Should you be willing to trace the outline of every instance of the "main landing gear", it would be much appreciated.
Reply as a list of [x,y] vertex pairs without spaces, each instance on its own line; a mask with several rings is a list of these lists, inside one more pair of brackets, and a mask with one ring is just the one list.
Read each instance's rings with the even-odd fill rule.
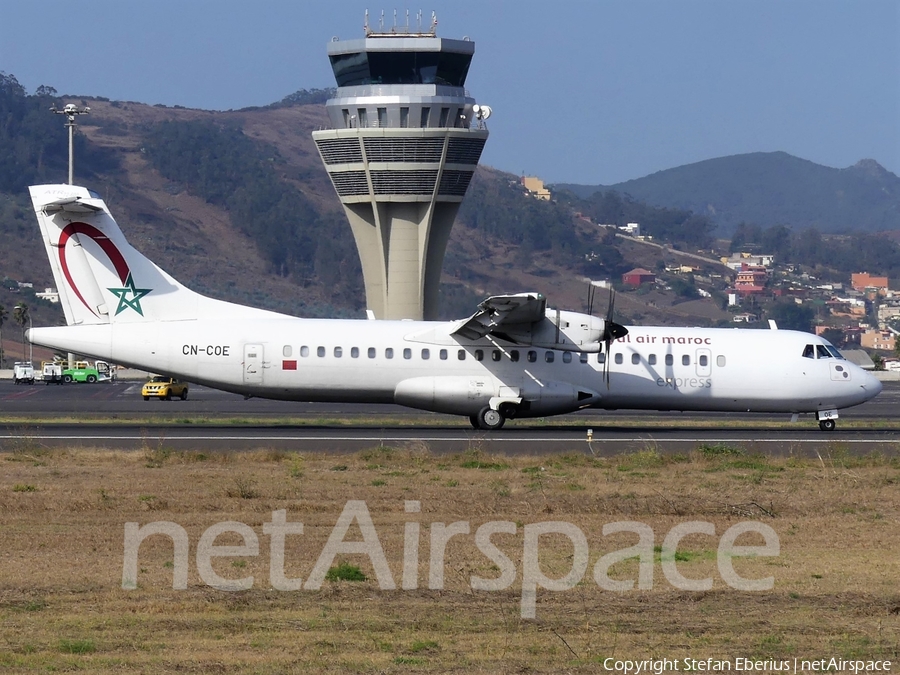
[[825,419],[819,421],[819,428],[823,431],[829,432],[834,431],[836,426],[836,422],[832,419]]
[[485,406],[475,415],[469,417],[470,422],[475,429],[487,431],[499,430],[504,424],[507,419],[511,419],[515,417],[517,412],[516,406],[510,403],[502,403],[496,411],[489,406]]

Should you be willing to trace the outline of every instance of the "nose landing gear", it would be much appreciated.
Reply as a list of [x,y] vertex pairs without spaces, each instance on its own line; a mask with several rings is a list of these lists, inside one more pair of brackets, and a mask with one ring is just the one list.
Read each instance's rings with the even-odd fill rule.
[[839,414],[837,409],[829,409],[825,410],[820,410],[816,413],[816,417],[819,423],[820,430],[828,432],[834,431]]

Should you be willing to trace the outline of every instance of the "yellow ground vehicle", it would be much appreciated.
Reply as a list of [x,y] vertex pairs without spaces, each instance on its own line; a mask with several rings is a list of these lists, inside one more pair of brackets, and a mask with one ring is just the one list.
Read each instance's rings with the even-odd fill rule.
[[183,400],[187,399],[188,393],[188,384],[177,379],[164,376],[154,376],[142,386],[142,397],[146,401],[153,397],[161,399],[170,400],[175,396],[179,397]]

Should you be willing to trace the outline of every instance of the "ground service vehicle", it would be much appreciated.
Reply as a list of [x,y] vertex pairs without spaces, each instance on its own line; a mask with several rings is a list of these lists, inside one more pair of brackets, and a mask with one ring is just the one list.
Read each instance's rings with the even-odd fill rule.
[[42,364],[42,368],[41,372],[42,376],[42,381],[46,384],[54,383],[59,384],[63,384],[63,366],[62,362],[56,361],[49,362],[45,360]]
[[142,397],[146,401],[153,397],[170,401],[173,396],[177,396],[184,400],[188,397],[188,384],[177,379],[166,376],[155,376],[142,386]]
[[32,362],[16,362],[13,369],[14,377],[14,384],[34,384],[34,370]]
[[92,365],[87,361],[81,361],[75,362],[73,368],[64,368],[62,372],[63,383],[82,382],[91,383],[107,381],[114,379],[110,366],[107,362],[98,360]]

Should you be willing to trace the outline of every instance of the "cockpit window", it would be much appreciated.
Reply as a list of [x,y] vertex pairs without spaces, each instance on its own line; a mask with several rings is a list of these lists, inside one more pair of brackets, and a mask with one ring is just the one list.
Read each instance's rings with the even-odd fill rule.
[[815,355],[814,346],[810,344],[805,346],[802,355],[805,358],[815,359]]
[[827,345],[826,347],[833,357],[838,359],[842,359],[844,358],[840,352],[836,348],[831,345]]
[[825,345],[820,344],[816,345],[817,353],[817,358],[832,358],[832,356]]

